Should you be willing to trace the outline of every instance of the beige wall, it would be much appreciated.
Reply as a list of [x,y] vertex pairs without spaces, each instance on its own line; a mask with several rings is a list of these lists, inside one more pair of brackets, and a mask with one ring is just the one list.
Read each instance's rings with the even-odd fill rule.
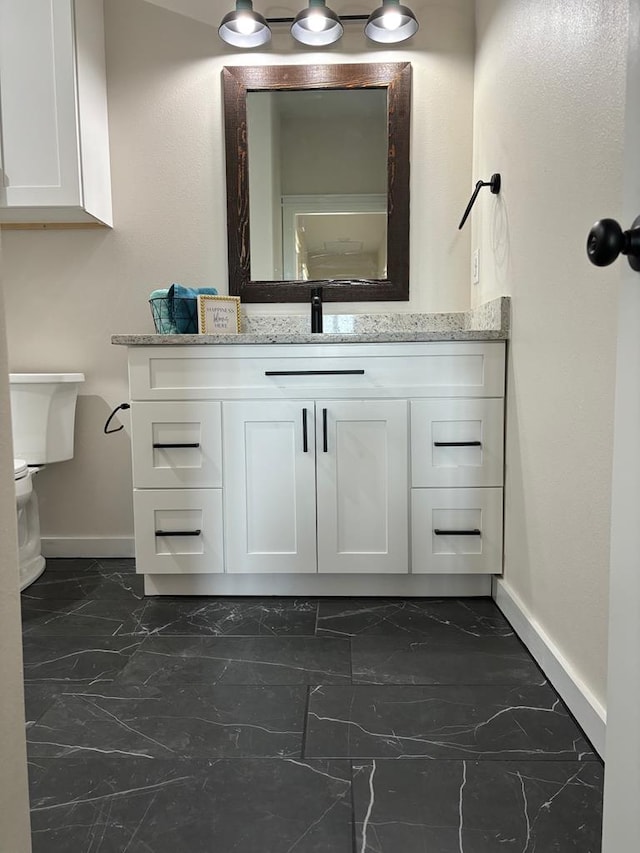
[[13,459],[9,410],[5,324],[2,284],[0,279],[0,686],[0,852],[27,853],[31,850],[26,765],[20,608],[17,554],[15,494],[13,476]]
[[535,3],[477,0],[478,35],[474,117],[474,175],[502,172],[503,190],[498,200],[486,193],[474,219],[473,243],[481,252],[481,283],[471,291],[474,304],[502,293],[512,295],[513,329],[509,355],[506,467],[505,583],[543,629],[598,702],[605,702],[613,404],[618,287],[618,268],[599,270],[589,264],[584,250],[591,223],[604,216],[620,217],[627,0],[541,0]]
[[[471,184],[474,25],[472,0],[452,0],[446,4],[427,2],[419,9],[421,30],[409,49],[371,50],[359,28],[348,28],[341,47],[319,53],[294,47],[286,29],[277,30],[268,52],[239,54],[221,43],[214,28],[138,0],[105,0],[107,65],[114,214],[114,231],[7,232],[5,243],[6,291],[10,366],[13,371],[46,370],[81,370],[88,376],[77,410],[77,458],[44,471],[39,480],[43,536],[124,537],[132,535],[129,441],[126,431],[105,438],[101,428],[111,407],[127,399],[126,351],[109,345],[110,334],[153,331],[147,300],[150,291],[175,281],[194,286],[214,285],[227,292],[226,215],[220,72],[224,64],[409,61],[413,63],[412,161],[411,166],[411,302],[391,304],[394,310],[461,310],[468,307],[469,233],[455,230]],[[385,304],[359,304],[358,309],[382,310]],[[285,311],[307,310],[300,305],[278,308]]]

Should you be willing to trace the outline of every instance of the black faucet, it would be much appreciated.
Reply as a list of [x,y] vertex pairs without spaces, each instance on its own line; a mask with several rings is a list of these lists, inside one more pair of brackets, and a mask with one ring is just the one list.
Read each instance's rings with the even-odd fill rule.
[[310,292],[311,294],[311,333],[321,333],[323,330],[322,295],[322,287],[313,287]]

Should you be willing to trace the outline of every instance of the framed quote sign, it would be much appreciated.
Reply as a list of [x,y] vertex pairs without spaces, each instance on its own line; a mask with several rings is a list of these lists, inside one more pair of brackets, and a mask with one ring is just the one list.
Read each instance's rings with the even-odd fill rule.
[[240,297],[230,296],[198,295],[198,330],[200,334],[236,334],[240,332]]

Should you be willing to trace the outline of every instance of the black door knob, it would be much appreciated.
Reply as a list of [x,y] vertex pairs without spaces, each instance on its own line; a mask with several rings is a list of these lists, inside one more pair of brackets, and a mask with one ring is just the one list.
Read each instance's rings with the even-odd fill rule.
[[630,266],[636,271],[640,271],[640,217],[637,217],[630,230],[624,232],[618,222],[612,219],[602,219],[595,223],[589,233],[587,243],[587,253],[590,261],[596,266],[608,266],[621,254],[627,255]]

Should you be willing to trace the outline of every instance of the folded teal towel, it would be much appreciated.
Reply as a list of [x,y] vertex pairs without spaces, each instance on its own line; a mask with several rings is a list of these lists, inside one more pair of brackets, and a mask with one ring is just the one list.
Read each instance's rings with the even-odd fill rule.
[[174,283],[168,290],[169,315],[170,319],[174,325],[177,333],[197,333],[198,329],[197,308],[197,296],[201,294],[217,295],[217,289],[211,287],[195,288],[190,288]]
[[197,298],[199,294],[216,295],[218,294],[217,289],[212,287],[194,288],[186,287],[176,283],[174,283],[169,290],[169,294],[170,298]]

